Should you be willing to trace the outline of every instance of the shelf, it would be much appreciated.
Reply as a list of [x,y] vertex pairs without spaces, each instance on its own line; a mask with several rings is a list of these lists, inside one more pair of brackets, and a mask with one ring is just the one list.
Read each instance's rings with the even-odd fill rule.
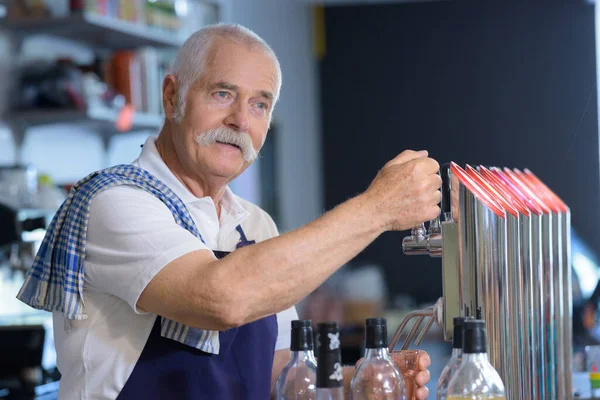
[[120,49],[132,49],[145,46],[160,47],[178,47],[183,44],[183,38],[179,38],[176,33],[161,30],[130,22],[91,13],[75,14],[66,17],[50,18],[27,18],[15,20],[1,20],[0,29],[8,30],[18,35],[23,36],[37,34],[47,34],[73,40],[99,48],[115,50]]
[[[29,127],[33,127],[42,125],[64,123],[77,123],[90,125],[95,128],[104,128],[104,130],[117,132],[115,125],[118,114],[116,110],[97,108],[91,108],[86,111],[76,110],[49,110],[15,111],[10,113],[6,119],[15,123]],[[157,130],[161,128],[164,120],[162,116],[137,112],[134,115],[133,123],[131,131],[146,129],[150,129]]]

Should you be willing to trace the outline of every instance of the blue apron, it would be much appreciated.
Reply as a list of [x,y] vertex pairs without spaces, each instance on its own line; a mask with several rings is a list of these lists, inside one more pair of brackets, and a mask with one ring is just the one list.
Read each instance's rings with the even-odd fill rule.
[[[218,355],[208,353],[161,336],[161,319],[157,317],[145,346],[129,378],[117,398],[118,400],[141,399],[148,400],[155,399],[166,400],[170,399],[185,400],[209,399],[222,400],[252,399],[265,400],[270,399],[271,377],[275,347],[278,331],[276,314],[242,326],[224,331],[219,333],[220,350]],[[237,230],[240,235],[238,248],[255,243],[247,240],[242,228],[238,225]],[[215,256],[220,259],[226,256],[228,252],[214,251]]]

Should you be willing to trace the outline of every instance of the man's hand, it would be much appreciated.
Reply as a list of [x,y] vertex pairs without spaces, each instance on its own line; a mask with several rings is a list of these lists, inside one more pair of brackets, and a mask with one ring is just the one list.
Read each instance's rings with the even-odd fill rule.
[[378,174],[364,194],[374,206],[377,215],[383,218],[382,222],[385,230],[407,230],[420,223],[433,219],[439,215],[440,209],[438,205],[441,199],[440,189],[442,182],[438,174],[439,164],[434,160],[427,157],[428,153],[424,151],[415,152],[410,150],[406,150],[386,164]]
[[[427,399],[429,392],[428,388],[425,386],[430,380],[430,373],[428,369],[431,362],[428,354],[423,351],[419,351],[417,362],[417,372],[415,378],[417,388],[415,398],[419,400],[423,400]],[[403,351],[396,352],[392,352],[391,355],[392,358],[402,372],[401,365],[403,361],[402,356]],[[407,395],[409,392],[407,387]],[[408,395],[406,400],[409,400]]]

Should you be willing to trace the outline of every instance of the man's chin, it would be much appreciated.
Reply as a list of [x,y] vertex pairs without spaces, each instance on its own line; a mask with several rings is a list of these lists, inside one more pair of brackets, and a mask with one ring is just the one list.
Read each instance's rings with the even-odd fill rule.
[[236,177],[248,167],[250,163],[247,163],[240,158],[240,161],[236,163],[230,162],[224,163],[220,163],[214,166],[210,169],[214,176],[218,176],[224,178],[232,179]]

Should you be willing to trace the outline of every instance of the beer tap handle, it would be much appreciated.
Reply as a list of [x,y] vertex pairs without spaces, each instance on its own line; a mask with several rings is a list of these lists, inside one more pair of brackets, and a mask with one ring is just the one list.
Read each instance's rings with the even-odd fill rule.
[[429,253],[427,235],[427,231],[423,222],[413,228],[411,231],[411,235],[404,238],[402,243],[402,247],[404,254],[411,255],[425,255]]
[[427,230],[425,226],[425,223],[421,223],[413,228],[411,231],[411,236],[413,236],[418,239],[422,239],[421,240],[425,238],[427,234]]
[[450,168],[450,162],[442,165],[440,169],[440,173],[442,180],[442,186],[441,191],[442,195],[441,206],[441,215],[444,221],[452,222],[451,197],[451,191]]

